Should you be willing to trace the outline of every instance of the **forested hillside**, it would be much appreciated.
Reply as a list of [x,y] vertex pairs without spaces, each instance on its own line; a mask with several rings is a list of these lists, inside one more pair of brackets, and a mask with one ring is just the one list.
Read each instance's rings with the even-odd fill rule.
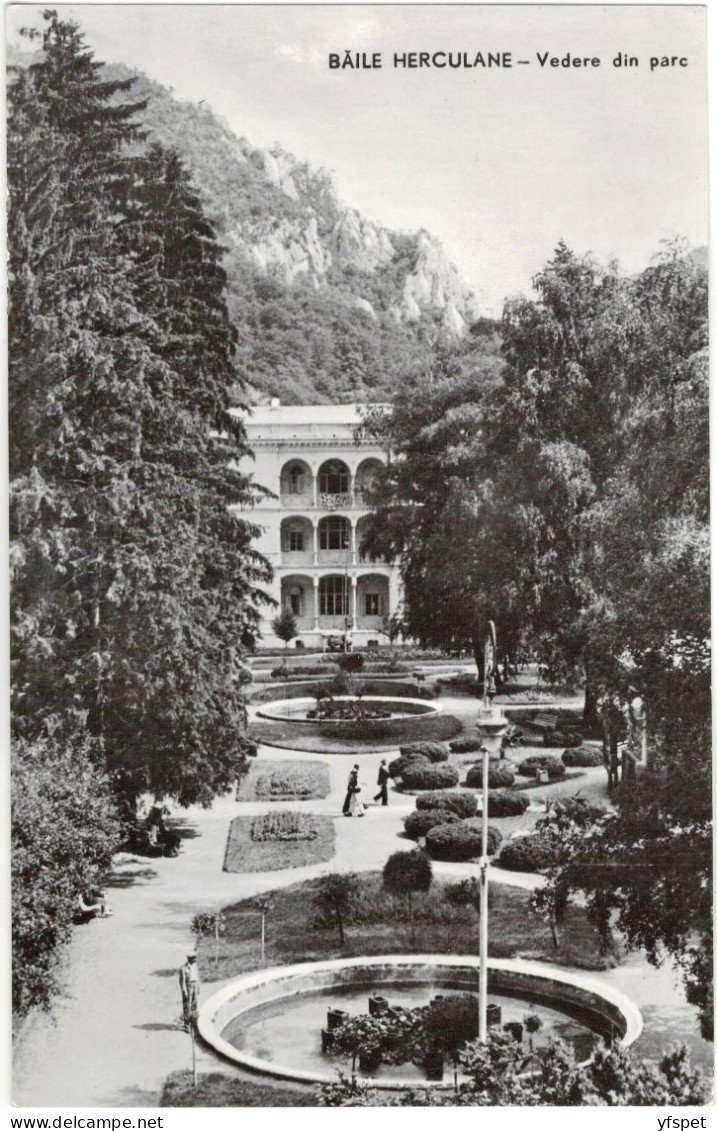
[[[225,247],[229,312],[239,332],[237,362],[240,377],[259,400],[278,395],[284,403],[300,403],[386,399],[398,384],[414,380],[425,368],[426,347],[440,337],[463,341],[469,354],[474,340],[469,332],[479,313],[473,296],[434,239],[426,231],[411,234],[392,232],[368,221],[340,201],[328,173],[312,169],[279,148],[266,152],[235,136],[207,105],[179,102],[163,87],[121,65],[104,67],[106,77],[115,81],[133,77],[132,98],[148,101],[141,117],[149,138],[177,151],[188,168]],[[486,336],[480,334],[480,352],[486,352]]]

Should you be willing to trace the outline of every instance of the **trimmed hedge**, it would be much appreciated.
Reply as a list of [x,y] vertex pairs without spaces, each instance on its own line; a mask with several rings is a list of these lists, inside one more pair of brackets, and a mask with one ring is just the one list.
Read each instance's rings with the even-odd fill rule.
[[[460,821],[456,824],[449,823],[432,828],[426,835],[426,850],[435,859],[449,861],[464,861],[480,856],[482,844],[482,821],[478,817]],[[488,826],[488,855],[494,855],[502,841],[502,834],[494,826]]]
[[[489,762],[488,778],[488,789],[504,788],[514,785],[515,776],[510,766],[497,761]],[[483,769],[482,762],[468,768],[466,779],[466,786],[474,788],[482,788],[483,782]]]
[[448,752],[442,743],[430,742],[414,742],[399,747],[399,752],[401,757],[412,760],[422,758],[431,763],[438,763],[447,761],[449,756]]
[[502,849],[498,861],[499,865],[508,870],[524,872],[536,872],[543,868],[549,867],[553,858],[553,849],[548,838],[539,833],[533,833],[506,843]]
[[550,781],[558,780],[565,776],[565,765],[558,758],[548,755],[534,755],[522,761],[518,767],[518,773],[523,776],[532,777],[536,777],[539,770],[544,770],[547,774]]
[[580,733],[576,731],[569,731],[559,729],[545,732],[543,736],[543,745],[550,748],[565,747],[579,747],[582,743],[582,737]]
[[449,789],[457,785],[459,781],[459,772],[455,767],[448,765],[432,765],[426,762],[414,762],[404,768],[402,772],[402,781],[403,787],[409,790],[432,790]]
[[481,751],[481,740],[478,738],[465,736],[457,738],[449,743],[450,750],[456,754],[472,753]]
[[447,809],[432,809],[430,810],[415,810],[404,819],[404,826],[407,836],[415,840],[425,836],[431,828],[441,825],[458,823],[460,819],[456,814]]
[[529,799],[525,793],[506,789],[498,789],[488,794],[488,816],[497,818],[522,815],[529,806]]
[[445,809],[454,813],[461,818],[470,818],[476,815],[477,807],[477,797],[474,793],[460,792],[445,792],[441,793],[428,793],[416,799],[416,810]]
[[594,767],[603,765],[603,760],[602,751],[598,748],[592,747],[580,746],[575,749],[566,749],[562,756],[562,761],[566,767]]

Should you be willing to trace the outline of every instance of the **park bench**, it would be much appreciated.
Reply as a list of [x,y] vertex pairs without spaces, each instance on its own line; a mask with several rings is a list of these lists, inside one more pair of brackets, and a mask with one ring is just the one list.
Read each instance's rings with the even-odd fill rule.
[[539,715],[531,721],[530,725],[537,730],[548,732],[558,730],[558,713],[551,714],[544,713]]

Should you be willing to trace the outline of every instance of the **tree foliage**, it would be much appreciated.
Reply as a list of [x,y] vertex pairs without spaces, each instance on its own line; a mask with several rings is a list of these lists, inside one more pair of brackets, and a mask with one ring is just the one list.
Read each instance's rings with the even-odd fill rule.
[[68,940],[79,899],[97,883],[119,840],[120,828],[114,812],[109,782],[102,769],[99,745],[89,738],[77,740],[57,729],[54,735],[32,741],[19,739],[13,744],[11,789],[12,847],[11,867],[12,886],[13,1011],[22,1016],[32,1007],[47,1007],[57,987],[57,969],[62,946]]

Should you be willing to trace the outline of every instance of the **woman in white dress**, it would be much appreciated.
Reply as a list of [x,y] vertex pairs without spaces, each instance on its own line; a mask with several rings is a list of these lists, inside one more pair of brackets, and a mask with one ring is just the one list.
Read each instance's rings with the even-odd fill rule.
[[351,816],[363,817],[365,814],[365,808],[362,800],[360,784],[357,786],[352,793],[349,808],[349,812]]

